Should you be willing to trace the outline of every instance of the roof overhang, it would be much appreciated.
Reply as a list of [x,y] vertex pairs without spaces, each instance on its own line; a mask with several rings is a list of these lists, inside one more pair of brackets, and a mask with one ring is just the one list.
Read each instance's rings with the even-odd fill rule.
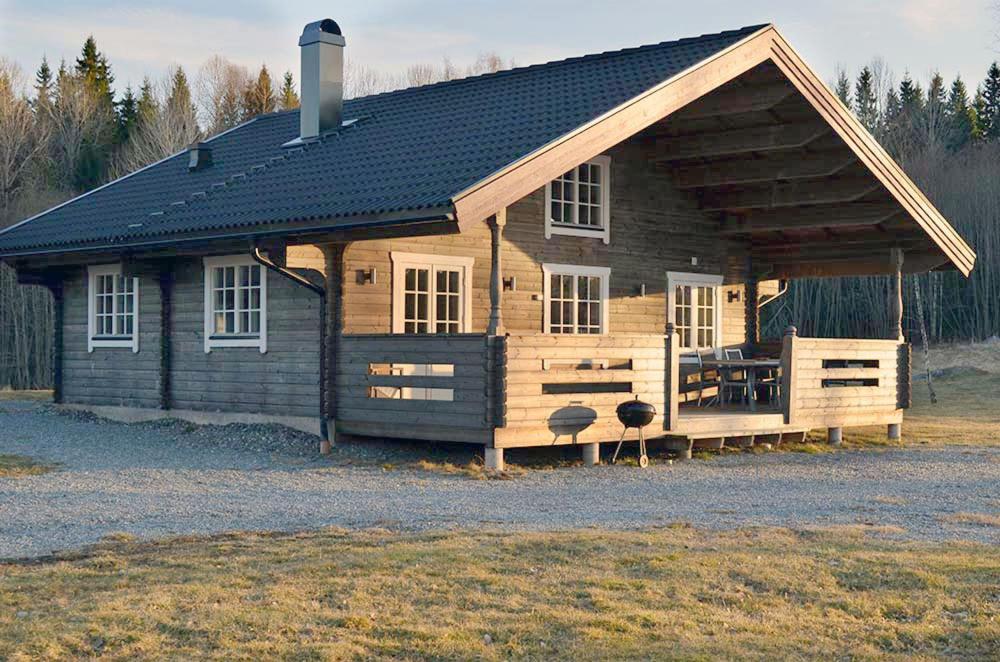
[[[849,150],[848,157],[860,169],[851,176],[843,176],[842,154],[814,162],[815,177],[831,176],[834,189],[825,181],[786,184],[780,172],[773,177],[784,188],[771,190],[809,202],[825,202],[834,193],[842,203],[837,215],[821,226],[835,242],[854,241],[886,252],[911,240],[904,269],[910,273],[951,267],[968,276],[975,263],[975,253],[907,175],[810,68],[773,25],[765,28],[509,165],[454,196],[453,201],[460,228],[469,227],[545,185],[560,174],[677,113],[764,64],[777,69],[793,93],[805,100],[816,115],[814,121],[784,132],[781,138],[794,148],[828,134]],[[889,261],[869,258],[841,259],[838,255],[805,251],[769,275],[786,277],[888,273],[892,268]],[[720,213],[722,234],[748,234],[753,228],[729,213],[756,203],[745,196],[729,195],[702,205],[707,211]],[[779,103],[787,92],[776,86],[763,86],[746,103],[751,104]],[[883,236],[859,235],[845,238],[833,235],[828,226],[877,227]],[[788,209],[773,208],[760,204],[769,214],[756,214],[752,222],[763,228]],[[922,243],[896,229],[901,221],[919,227]],[[879,205],[887,202],[893,207],[880,216]],[[776,242],[774,251],[797,244]]]

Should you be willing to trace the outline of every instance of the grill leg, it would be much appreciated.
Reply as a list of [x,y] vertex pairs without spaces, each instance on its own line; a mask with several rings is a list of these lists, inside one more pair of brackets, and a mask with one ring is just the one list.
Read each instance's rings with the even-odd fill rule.
[[621,449],[624,439],[627,433],[627,428],[625,428],[617,445],[615,451],[611,460],[612,465],[616,464],[617,458]]

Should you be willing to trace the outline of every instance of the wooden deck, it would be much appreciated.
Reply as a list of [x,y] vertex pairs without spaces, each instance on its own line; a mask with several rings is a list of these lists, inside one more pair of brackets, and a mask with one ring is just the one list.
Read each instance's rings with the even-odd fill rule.
[[[456,336],[363,335],[342,337],[337,399],[337,429],[352,434],[483,444],[492,449],[559,445],[578,445],[617,441],[623,430],[614,412],[618,404],[637,397],[657,407],[657,416],[645,430],[646,438],[742,443],[760,438],[778,442],[791,435],[800,437],[810,429],[899,423],[909,400],[909,346],[893,340],[814,339],[786,336],[781,353],[782,406],[761,405],[755,413],[739,406],[701,407],[681,403],[677,335],[552,336],[543,334],[499,336],[469,334]],[[637,439],[637,431],[629,430],[626,439]]]

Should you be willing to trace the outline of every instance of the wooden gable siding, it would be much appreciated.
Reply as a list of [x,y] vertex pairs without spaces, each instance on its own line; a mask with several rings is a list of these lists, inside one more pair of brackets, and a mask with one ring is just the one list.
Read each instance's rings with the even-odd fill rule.
[[264,355],[256,348],[213,348],[209,354],[204,352],[204,270],[201,258],[180,260],[175,266],[176,279],[173,294],[173,360],[172,383],[173,408],[182,409],[315,417],[319,415],[319,394],[320,300],[315,294],[272,272],[267,273],[267,324],[268,334],[267,351]]
[[[544,235],[544,187],[509,206],[503,240],[503,276],[517,278],[517,290],[504,292],[504,324],[509,333],[537,333],[543,331],[542,263],[611,267],[610,333],[663,334],[667,315],[665,293],[666,271],[725,274],[728,288],[742,292],[742,250],[720,238],[717,222],[698,210],[695,200],[673,187],[668,174],[657,170],[652,163],[652,147],[634,138],[611,149],[611,241],[607,246],[599,239],[554,235],[547,240]],[[353,242],[346,251],[345,330],[346,334],[392,332],[392,251],[474,257],[471,332],[485,332],[489,313],[490,235],[487,225],[481,222],[460,234]],[[741,344],[744,340],[744,311],[742,299],[731,302],[723,290],[725,344]],[[293,267],[322,269],[322,253],[314,246],[289,247],[288,262]],[[358,273],[375,267],[378,273],[376,285],[359,283]],[[638,296],[641,284],[646,285],[646,297]],[[698,266],[691,266],[691,257],[698,257]]]
[[160,402],[160,370],[161,310],[157,268],[152,265],[135,265],[134,275],[139,278],[139,352],[135,354],[131,348],[95,348],[93,352],[88,352],[88,281],[87,268],[83,267],[64,282],[63,365],[63,402],[71,404],[157,408]]

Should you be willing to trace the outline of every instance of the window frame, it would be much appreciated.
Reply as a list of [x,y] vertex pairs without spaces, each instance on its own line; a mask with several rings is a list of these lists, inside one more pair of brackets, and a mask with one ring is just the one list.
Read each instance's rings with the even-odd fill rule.
[[[257,348],[261,354],[266,353],[268,340],[267,325],[267,275],[268,269],[256,261],[253,257],[246,255],[229,255],[203,258],[204,312],[204,350],[206,354],[217,348]],[[260,329],[258,334],[216,334],[214,321],[214,276],[216,268],[231,267],[238,268],[242,266],[254,266],[260,269]],[[238,284],[234,283],[236,291],[235,297],[238,302],[240,289]]]
[[[590,266],[544,263],[542,267],[543,277],[543,333],[547,335],[578,335],[599,336],[608,334],[610,326],[609,313],[611,268]],[[553,334],[551,330],[552,319],[551,310],[552,294],[550,278],[554,275],[597,277],[601,279],[600,326],[600,332],[596,334],[578,334],[578,320],[574,319],[574,332],[570,334]],[[576,315],[576,307],[573,314]]]
[[430,269],[429,311],[430,315],[428,322],[430,329],[436,326],[436,308],[434,302],[436,287],[434,272],[438,267],[457,268],[461,270],[460,281],[462,290],[459,308],[461,315],[458,333],[470,333],[472,328],[472,278],[475,259],[471,257],[390,251],[390,259],[392,263],[392,281],[391,285],[392,303],[391,325],[393,334],[410,335],[455,335],[434,333],[422,334],[417,333],[409,334],[405,333],[405,269],[410,268]]
[[573,205],[574,217],[578,222],[579,216],[579,189],[578,168],[584,164],[600,169],[601,227],[588,227],[554,221],[551,214],[553,200],[552,195],[552,184],[554,180],[548,182],[545,187],[544,228],[546,239],[550,239],[553,235],[559,235],[596,238],[600,239],[606,244],[610,244],[610,221],[611,157],[607,155],[600,155],[573,167],[577,178],[575,182],[576,187]]
[[[698,273],[667,271],[667,290],[668,322],[676,327],[676,287],[685,286],[702,288],[709,287],[714,289],[713,342],[711,347],[687,347],[679,345],[681,353],[681,363],[696,363],[695,354],[710,351],[718,358],[722,347],[723,303],[722,299],[723,281],[723,275]],[[692,340],[696,334],[692,331]]]
[[[117,284],[117,278],[122,276],[123,269],[122,264],[118,264],[87,266],[87,277],[88,323],[87,331],[88,353],[93,353],[96,348],[130,348],[134,354],[139,352],[139,277],[132,277],[132,333],[128,335],[105,337],[97,337],[97,281],[100,276],[114,276]],[[117,309],[119,293],[114,288],[112,298],[113,312],[112,320],[117,314]]]

